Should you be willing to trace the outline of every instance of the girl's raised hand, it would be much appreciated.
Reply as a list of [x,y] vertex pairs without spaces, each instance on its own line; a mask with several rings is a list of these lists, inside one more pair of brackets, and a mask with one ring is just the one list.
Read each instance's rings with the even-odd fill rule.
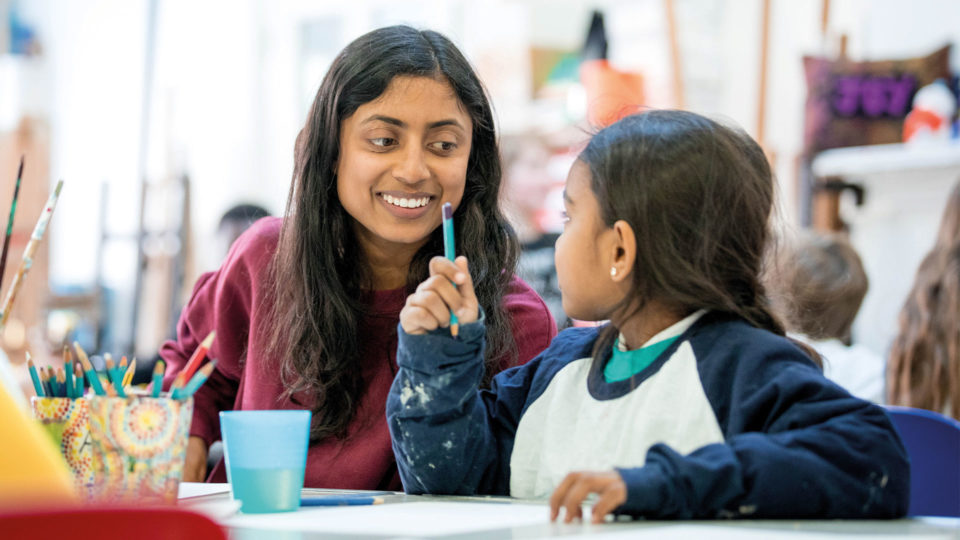
[[565,508],[564,522],[569,523],[575,518],[582,518],[581,505],[588,495],[595,492],[600,495],[593,506],[591,518],[592,523],[602,523],[607,515],[627,501],[627,488],[620,474],[616,471],[605,471],[603,472],[577,472],[569,473],[555,490],[550,499],[550,521],[556,520],[561,507]]
[[400,314],[400,323],[404,331],[409,334],[423,334],[441,327],[446,328],[450,322],[450,310],[454,311],[461,325],[474,322],[478,319],[479,305],[474,290],[466,257],[460,256],[453,262],[441,256],[432,258],[429,264],[430,277],[420,284],[414,293],[407,298],[406,303]]

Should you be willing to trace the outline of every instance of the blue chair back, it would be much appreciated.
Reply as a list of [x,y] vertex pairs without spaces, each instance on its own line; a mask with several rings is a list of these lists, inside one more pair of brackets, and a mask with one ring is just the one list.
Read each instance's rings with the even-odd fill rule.
[[911,464],[911,486],[909,515],[920,515],[960,517],[960,422],[931,411],[906,407],[888,406],[887,410],[905,445]]

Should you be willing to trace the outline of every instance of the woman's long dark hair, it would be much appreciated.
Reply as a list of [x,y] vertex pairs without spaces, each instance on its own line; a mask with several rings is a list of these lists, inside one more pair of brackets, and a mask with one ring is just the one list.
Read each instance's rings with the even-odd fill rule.
[[[690,112],[667,110],[651,110],[624,118],[595,134],[579,158],[590,167],[592,189],[599,203],[602,221],[611,228],[618,219],[627,221],[636,235],[637,253],[632,276],[631,292],[619,308],[640,310],[648,301],[657,300],[685,315],[701,309],[735,314],[755,326],[784,336],[784,328],[771,309],[761,276],[770,234],[770,220],[775,194],[772,172],[762,149],[746,134]],[[598,362],[607,354],[619,330],[610,325],[598,341],[593,353]],[[815,363],[820,357],[812,354]]]
[[[486,314],[488,374],[495,363],[506,357],[516,358],[510,322],[501,304],[519,257],[517,240],[498,206],[501,167],[491,107],[483,85],[459,50],[441,34],[400,25],[374,30],[350,43],[336,58],[322,82],[296,143],[294,172],[278,249],[271,265],[275,284],[270,341],[274,355],[281,359],[281,375],[287,398],[305,390],[314,395],[311,443],[330,436],[344,437],[365,388],[358,365],[359,344],[358,325],[367,308],[359,299],[362,292],[372,288],[369,268],[354,233],[353,218],[345,211],[338,198],[335,173],[342,121],[352,115],[358,107],[379,97],[396,76],[422,76],[448,82],[474,123],[463,199],[455,213],[458,253],[468,257],[477,297]],[[428,259],[444,251],[439,226],[411,262],[407,282],[409,291],[428,276]]]

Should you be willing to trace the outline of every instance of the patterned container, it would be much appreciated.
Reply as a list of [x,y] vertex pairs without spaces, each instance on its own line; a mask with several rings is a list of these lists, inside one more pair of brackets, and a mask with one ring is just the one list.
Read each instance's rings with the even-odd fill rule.
[[96,499],[107,502],[141,502],[148,501],[175,504],[183,468],[189,431],[193,410],[193,399],[177,400],[139,396],[124,397],[90,397],[90,435]]
[[91,497],[94,478],[89,429],[89,402],[86,398],[74,399],[33,396],[31,400],[31,408],[34,417],[50,435],[59,448],[72,473],[77,491],[85,498]]

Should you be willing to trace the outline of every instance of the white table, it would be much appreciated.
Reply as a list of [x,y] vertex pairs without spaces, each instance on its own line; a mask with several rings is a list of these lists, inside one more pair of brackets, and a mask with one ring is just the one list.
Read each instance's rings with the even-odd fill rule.
[[[770,520],[708,521],[624,521],[599,525],[549,523],[547,505],[541,501],[527,501],[498,497],[447,497],[413,496],[400,493],[384,495],[383,505],[324,508],[302,508],[294,513],[250,515],[234,514],[226,484],[204,487],[212,493],[181,500],[181,506],[206,513],[227,528],[232,539],[308,540],[318,538],[455,538],[459,539],[571,537],[616,540],[620,538],[655,538],[660,539],[687,538],[820,540],[829,538],[884,539],[911,537],[930,539],[960,539],[960,519],[944,518],[926,518],[885,521],[841,520],[819,521]],[[200,494],[199,486],[186,484],[180,495]],[[305,490],[315,493],[329,490]]]

